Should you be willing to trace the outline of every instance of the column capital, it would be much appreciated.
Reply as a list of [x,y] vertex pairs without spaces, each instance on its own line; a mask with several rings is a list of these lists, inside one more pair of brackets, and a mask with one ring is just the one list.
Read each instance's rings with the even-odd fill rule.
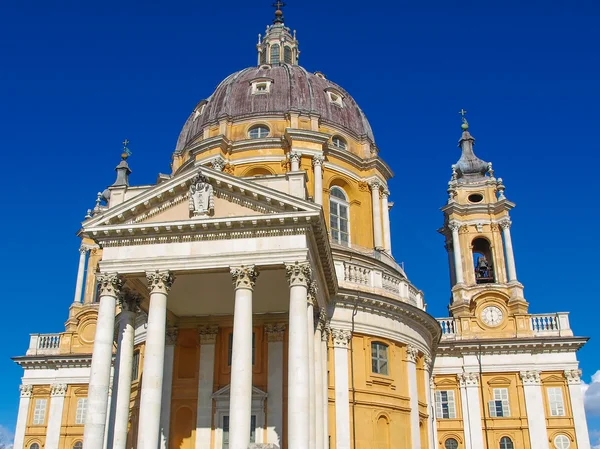
[[290,162],[298,162],[299,164],[302,155],[303,154],[295,150],[294,150],[290,152],[289,155]]
[[390,193],[388,189],[386,188],[384,188],[381,193],[382,197],[383,198],[387,199],[389,197]]
[[540,371],[538,370],[529,370],[527,371],[521,371],[520,373],[520,377],[524,385],[541,385],[540,375]]
[[254,265],[249,266],[231,267],[230,270],[232,277],[233,284],[235,289],[246,289],[253,290],[257,278],[259,274],[258,270],[256,269]]
[[312,270],[310,266],[309,262],[299,262],[297,261],[293,264],[285,264],[286,273],[290,287],[299,285],[304,286],[308,288],[311,281],[312,274]]
[[111,273],[101,273],[96,273],[96,279],[100,287],[100,296],[109,296],[117,298],[119,296],[121,289],[123,285],[123,279],[117,272]]
[[282,342],[284,338],[284,335],[286,327],[285,323],[268,323],[270,324],[265,324],[264,329],[267,336],[267,342]]
[[381,182],[377,179],[374,179],[367,182],[371,190],[373,191],[377,191],[379,190],[381,186]]
[[461,388],[472,387],[477,387],[479,384],[479,377],[478,373],[474,372],[465,372],[457,374],[457,376]]
[[176,344],[178,335],[178,328],[176,327],[171,327],[166,330],[165,335],[165,341],[166,345],[174,346]]
[[430,373],[433,367],[433,360],[430,355],[425,354],[424,357],[424,369]]
[[324,156],[319,154],[320,155],[314,155],[312,159],[312,165],[315,166],[322,166],[325,159]]
[[317,293],[318,289],[316,281],[313,280],[309,283],[308,288],[308,292],[307,299],[308,303],[314,307],[314,308],[318,307],[317,297]]
[[564,373],[565,376],[569,385],[576,385],[581,383],[581,377],[582,371],[579,369],[576,369],[572,370],[565,370]]
[[61,383],[51,384],[51,396],[54,397],[64,397],[66,394],[67,388],[67,384]]
[[326,342],[328,342],[331,334],[331,328],[328,321],[325,321],[323,325],[321,336],[321,341]]
[[511,227],[512,223],[509,219],[504,219],[498,222],[499,225],[503,230],[508,229]]
[[85,245],[82,244],[79,249],[80,256],[81,255],[85,255],[91,248],[89,246]]
[[327,315],[324,308],[322,307],[318,309],[318,312],[316,326],[322,332],[324,332],[327,324]]
[[162,293],[166,295],[171,288],[175,278],[172,272],[168,270],[160,271],[162,270],[155,270],[146,272],[146,276],[150,293]]
[[433,392],[435,389],[435,376],[433,375],[431,375],[429,381],[430,388]]
[[203,345],[215,344],[218,332],[218,326],[214,325],[206,326],[198,328],[198,332],[200,344]]
[[417,347],[411,345],[407,345],[407,361],[411,362],[412,363],[416,363],[419,351]]
[[218,171],[220,171],[222,172],[225,167],[227,163],[228,162],[224,159],[220,157],[218,157],[212,161],[212,168]]
[[457,231],[460,229],[461,225],[462,224],[456,221],[450,221],[448,224],[448,228],[453,232]]
[[347,349],[349,345],[351,338],[351,333],[349,330],[341,329],[331,329],[331,334],[333,338],[333,343],[334,347]]
[[20,393],[20,397],[23,398],[27,398],[31,397],[33,389],[33,385],[29,384],[23,384],[19,386]]
[[127,288],[124,288],[119,296],[118,301],[123,311],[130,312],[138,312],[142,297],[141,295]]

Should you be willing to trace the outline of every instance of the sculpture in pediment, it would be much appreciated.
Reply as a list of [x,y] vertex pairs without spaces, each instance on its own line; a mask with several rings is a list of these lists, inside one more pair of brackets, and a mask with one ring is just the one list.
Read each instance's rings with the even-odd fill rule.
[[210,185],[207,178],[202,174],[198,174],[193,180],[190,189],[189,208],[191,217],[198,217],[212,215],[214,212],[214,193],[212,185]]

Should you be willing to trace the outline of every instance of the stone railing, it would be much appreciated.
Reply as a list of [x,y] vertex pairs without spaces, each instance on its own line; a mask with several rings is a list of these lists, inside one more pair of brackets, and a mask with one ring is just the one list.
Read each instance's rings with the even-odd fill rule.
[[442,330],[442,339],[448,339],[452,338],[456,336],[456,323],[454,318],[437,318],[438,323],[439,323]]
[[371,269],[366,267],[355,264],[349,263],[344,263],[344,281],[347,282],[365,285],[371,285]]
[[49,355],[58,354],[60,349],[60,341],[61,337],[58,333],[56,334],[30,334],[30,343],[26,355]]

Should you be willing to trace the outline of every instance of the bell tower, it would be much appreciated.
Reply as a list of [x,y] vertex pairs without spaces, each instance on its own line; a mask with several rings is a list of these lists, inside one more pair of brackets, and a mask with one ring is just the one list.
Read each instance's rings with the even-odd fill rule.
[[453,317],[472,317],[477,316],[492,327],[495,321],[504,321],[505,316],[527,314],[528,305],[523,296],[523,286],[518,282],[517,277],[510,231],[511,224],[509,212],[516,205],[505,197],[505,188],[501,178],[495,178],[492,164],[479,159],[473,151],[475,140],[469,132],[469,125],[464,115],[467,111],[461,110],[462,118],[462,134],[458,144],[462,154],[457,163],[452,166],[452,176],[448,186],[448,200],[446,205],[441,208],[444,214],[444,225],[439,231],[445,238],[449,260],[452,297],[449,309]]

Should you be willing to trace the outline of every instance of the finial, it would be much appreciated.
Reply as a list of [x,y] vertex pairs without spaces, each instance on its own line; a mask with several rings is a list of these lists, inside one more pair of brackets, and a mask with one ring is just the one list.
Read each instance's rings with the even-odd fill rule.
[[87,213],[86,214],[85,219],[91,219],[92,217],[92,211],[91,209],[87,209]]
[[461,108],[461,109],[459,112],[459,113],[462,117],[462,123],[461,127],[464,131],[468,130],[469,126],[468,122],[465,116],[467,112],[467,111]]
[[122,143],[123,147],[123,151],[121,156],[123,160],[126,160],[132,154],[130,150],[129,150],[127,146],[130,142],[128,139],[125,139]]
[[275,18],[273,21],[274,24],[280,23],[284,23],[283,11],[282,13],[281,7],[282,9],[286,4],[280,0],[277,0],[271,5],[276,9],[275,14]]

